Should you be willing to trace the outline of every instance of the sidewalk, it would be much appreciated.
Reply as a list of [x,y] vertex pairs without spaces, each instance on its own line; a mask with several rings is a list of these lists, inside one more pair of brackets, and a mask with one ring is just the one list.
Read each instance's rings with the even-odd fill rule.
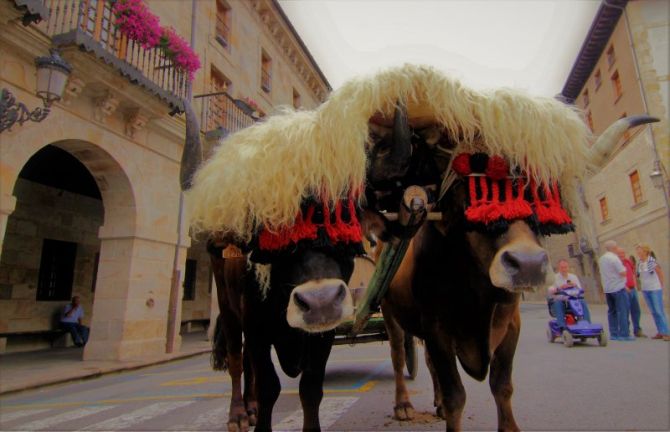
[[28,352],[0,354],[0,395],[75,380],[95,377],[110,373],[130,370],[209,352],[212,348],[207,340],[206,331],[182,334],[182,343],[180,352],[173,353],[135,361],[82,361],[83,349],[74,347],[60,348]]

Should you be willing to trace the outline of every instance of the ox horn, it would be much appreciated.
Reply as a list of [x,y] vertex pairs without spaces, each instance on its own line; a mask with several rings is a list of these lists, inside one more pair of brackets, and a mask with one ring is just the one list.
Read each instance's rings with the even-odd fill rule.
[[608,127],[599,137],[591,148],[590,160],[595,166],[599,167],[603,166],[608,157],[614,150],[616,145],[625,132],[630,128],[649,123],[658,122],[658,118],[646,115],[638,115],[621,118]]
[[393,173],[400,177],[405,175],[409,166],[411,155],[411,132],[405,103],[399,100],[394,113],[394,119],[392,133],[392,149],[388,161],[393,168]]
[[191,104],[191,101],[187,99],[184,103],[185,116],[186,122],[185,141],[180,168],[180,184],[183,191],[187,190],[191,188],[193,175],[200,164],[202,160],[202,150],[200,140],[200,128],[197,116]]

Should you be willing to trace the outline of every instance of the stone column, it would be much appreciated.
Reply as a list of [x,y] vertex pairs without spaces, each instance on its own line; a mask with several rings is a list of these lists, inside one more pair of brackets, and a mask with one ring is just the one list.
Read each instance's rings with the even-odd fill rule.
[[15,209],[16,203],[16,199],[13,195],[4,193],[4,190],[0,195],[0,256],[2,256],[2,247],[3,247],[6,230],[9,217]]
[[[91,335],[84,353],[84,360],[130,360],[164,355],[166,346],[167,317],[175,247],[174,243],[134,236],[106,236],[104,226],[100,231],[101,245],[99,269],[91,324]],[[179,261],[183,265],[186,250],[186,246],[180,248]],[[181,340],[178,336],[175,342],[175,352],[180,348]],[[181,307],[177,312],[177,319],[180,320]]]

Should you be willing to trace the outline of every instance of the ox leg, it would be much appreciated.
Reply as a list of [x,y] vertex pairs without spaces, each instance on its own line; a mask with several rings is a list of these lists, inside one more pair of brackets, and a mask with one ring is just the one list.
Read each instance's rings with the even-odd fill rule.
[[251,354],[255,383],[255,389],[257,398],[258,410],[258,416],[255,431],[270,431],[272,427],[272,414],[273,408],[279,396],[281,387],[279,379],[271,359],[270,348],[270,343],[259,343],[254,349]]
[[249,430],[249,420],[242,395],[241,377],[243,372],[242,353],[242,332],[241,323],[239,319],[231,313],[223,314],[224,320],[224,325],[227,349],[227,361],[232,383],[231,400],[228,422],[228,428],[229,432],[245,432]]
[[256,425],[258,411],[256,399],[254,373],[251,364],[250,356],[246,348],[243,349],[244,389],[243,398],[249,420],[249,424],[252,426]]
[[331,351],[334,332],[330,332],[330,334],[311,338],[309,350],[309,366],[303,371],[300,379],[299,390],[300,398],[303,411],[303,431],[320,431],[319,412],[319,407],[323,397],[323,384],[325,373],[326,364]]
[[[461,430],[461,418],[466,399],[465,390],[461,381],[457,367],[455,354],[449,349],[437,345],[436,341],[444,337],[443,333],[426,338],[426,347],[437,374],[440,389],[442,397],[442,403],[443,411],[446,422],[446,431],[457,431]],[[451,341],[445,341],[444,344],[449,345]]]
[[432,362],[427,347],[425,350],[425,358],[426,364],[430,374],[433,383],[434,397],[434,406],[436,409],[436,415],[445,420],[445,416],[442,399],[442,394],[440,389],[439,382],[434,366]]
[[503,339],[496,349],[491,362],[489,384],[496,403],[498,419],[498,429],[501,431],[520,431],[514,417],[512,409],[511,399],[513,392],[512,375],[513,361],[520,331],[520,320],[512,320],[509,324],[507,331]]
[[394,418],[401,421],[410,420],[414,417],[414,408],[410,401],[408,392],[404,376],[405,358],[404,337],[405,333],[393,316],[385,301],[382,303],[382,311],[388,335],[395,380],[395,395]]

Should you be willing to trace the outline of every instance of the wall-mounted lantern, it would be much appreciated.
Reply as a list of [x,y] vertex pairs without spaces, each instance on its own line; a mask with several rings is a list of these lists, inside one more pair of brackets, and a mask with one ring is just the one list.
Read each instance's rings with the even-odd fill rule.
[[2,89],[0,95],[0,133],[12,127],[17,122],[21,125],[27,121],[40,122],[48,116],[51,104],[61,99],[72,68],[65,60],[61,58],[56,50],[51,50],[50,56],[36,58],[37,76],[36,93],[43,101],[44,106],[36,108],[31,112],[22,102],[16,103],[15,98],[8,89]]

